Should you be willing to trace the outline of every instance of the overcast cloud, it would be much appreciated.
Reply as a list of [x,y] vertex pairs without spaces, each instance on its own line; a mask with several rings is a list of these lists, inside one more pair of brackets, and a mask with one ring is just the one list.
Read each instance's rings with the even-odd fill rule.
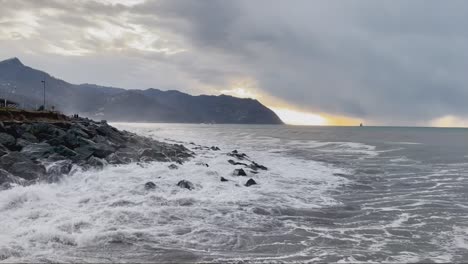
[[17,56],[26,64],[46,71],[65,80],[77,83],[87,82],[129,88],[147,88],[176,89],[195,94],[205,93],[212,94],[242,86],[258,96],[260,100],[270,105],[287,104],[303,110],[360,118],[377,124],[429,124],[432,120],[446,116],[468,118],[468,30],[468,1],[396,0],[357,0],[339,1],[297,0],[291,1],[281,0],[164,0],[160,1],[124,0],[115,1],[67,0],[0,0],[0,58]]

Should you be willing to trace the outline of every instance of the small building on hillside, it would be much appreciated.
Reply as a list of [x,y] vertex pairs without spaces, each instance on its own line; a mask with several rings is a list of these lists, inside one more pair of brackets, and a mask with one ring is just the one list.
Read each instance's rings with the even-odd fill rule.
[[0,98],[0,107],[5,108],[5,107],[12,108],[18,108],[19,106],[19,104],[10,100],[4,98]]

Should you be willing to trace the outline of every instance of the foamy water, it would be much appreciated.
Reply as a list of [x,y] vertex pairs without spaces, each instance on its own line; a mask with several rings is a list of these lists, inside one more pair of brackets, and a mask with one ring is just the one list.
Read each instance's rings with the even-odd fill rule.
[[[7,262],[159,262],[172,261],[179,262],[239,260],[262,261],[323,261],[346,262],[378,261],[401,262],[432,260],[443,262],[464,260],[468,257],[466,213],[468,209],[466,193],[466,163],[439,163],[415,159],[407,147],[421,148],[426,144],[419,142],[409,142],[407,138],[389,141],[383,146],[359,140],[347,141],[346,137],[336,136],[335,140],[324,137],[321,131],[275,126],[225,126],[158,124],[114,124],[118,127],[168,142],[181,143],[192,149],[191,142],[206,146],[219,146],[221,151],[194,149],[196,157],[175,170],[170,170],[167,163],[133,164],[121,166],[110,166],[101,171],[78,171],[55,184],[42,184],[25,187],[17,187],[0,193],[0,260]],[[241,177],[232,176],[233,169],[241,167],[229,165],[226,153],[235,149],[247,153],[251,159],[268,167],[268,171]],[[176,187],[179,180],[189,180],[196,186],[192,191]],[[152,180],[157,186],[152,190],[145,190],[144,184]],[[259,185],[244,187],[248,178],[254,178]],[[229,182],[220,182],[220,177],[228,178]]]

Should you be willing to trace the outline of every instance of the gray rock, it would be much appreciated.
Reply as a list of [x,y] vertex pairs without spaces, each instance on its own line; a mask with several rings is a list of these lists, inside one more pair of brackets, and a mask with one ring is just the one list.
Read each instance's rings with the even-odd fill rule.
[[87,164],[92,167],[101,169],[108,164],[107,163],[105,160],[92,156],[87,160]]
[[246,182],[245,186],[248,187],[254,185],[256,185],[257,184],[255,180],[251,179],[250,179]]
[[60,155],[64,157],[71,158],[77,156],[78,154],[74,151],[62,145],[60,145],[56,147],[55,146],[54,151],[55,153]]
[[235,169],[233,173],[234,176],[247,176],[246,172],[242,169]]
[[140,161],[162,161],[166,162],[171,160],[165,155],[165,154],[158,150],[149,148],[147,148],[140,151],[139,150],[139,155]]
[[260,169],[261,170],[268,170],[268,168],[255,162],[256,161],[252,161],[252,163],[249,167],[253,170],[255,170],[255,171]]
[[10,170],[8,169],[14,164],[19,162],[23,162],[30,161],[30,160],[27,156],[22,153],[16,152],[9,152],[9,153],[0,157],[0,167],[6,170]]
[[99,143],[95,145],[94,146],[95,149],[93,155],[99,158],[104,158],[111,154],[115,152],[116,149],[113,147],[109,145],[103,143]]
[[47,174],[49,175],[53,175],[57,176],[69,174],[73,166],[72,161],[68,160],[62,160],[53,163],[47,167]]
[[220,179],[221,182],[227,182],[228,180],[226,178],[222,177]]
[[238,165],[249,166],[245,163],[237,162],[231,159],[227,161],[232,165]]
[[9,151],[5,146],[4,146],[0,144],[0,157],[10,152]]
[[185,188],[189,190],[193,190],[194,189],[194,185],[190,181],[182,180],[178,182],[177,185],[178,186],[182,188]]
[[24,147],[21,151],[21,153],[27,156],[32,159],[43,159],[47,158],[50,154],[54,153],[54,147],[45,142],[43,143],[30,144]]
[[22,179],[18,177],[13,175],[7,171],[2,169],[0,169],[0,185],[11,184],[22,184],[25,182],[24,179]]
[[26,132],[21,135],[21,138],[32,143],[37,143],[38,141],[38,139],[32,134],[28,132]]
[[150,182],[145,183],[145,184],[144,186],[146,190],[154,189],[156,188],[156,184],[150,181]]
[[39,164],[33,163],[33,162],[29,160],[27,161],[14,163],[9,169],[8,171],[14,175],[15,175],[26,180],[34,180],[38,179],[46,174],[46,170],[44,166]]
[[12,136],[6,133],[0,133],[0,144],[6,147],[11,150],[13,150],[15,147],[16,141],[15,137]]
[[168,166],[169,169],[174,170],[178,169],[178,166],[174,164],[172,164]]

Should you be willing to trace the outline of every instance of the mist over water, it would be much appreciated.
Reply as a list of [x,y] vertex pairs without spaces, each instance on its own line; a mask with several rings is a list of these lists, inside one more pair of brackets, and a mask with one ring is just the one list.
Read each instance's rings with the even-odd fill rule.
[[[160,140],[177,143],[193,148],[190,142],[207,146],[219,146],[221,151],[193,149],[197,157],[174,170],[170,170],[167,163],[133,164],[122,166],[110,166],[101,171],[78,171],[55,184],[43,184],[14,188],[0,193],[0,261],[7,262],[166,262],[216,262],[228,260],[360,262],[372,261],[401,262],[431,261],[440,262],[468,260],[468,129],[406,128],[365,128],[159,124],[115,124],[115,126]],[[257,181],[258,185],[245,187],[248,178],[231,176],[236,166],[229,165],[226,153],[235,149],[244,152],[253,160],[268,167],[269,171],[247,175]],[[193,182],[196,188],[191,191],[177,187],[177,182],[184,179]],[[144,184],[149,181],[156,183],[156,189],[145,191]],[[220,182],[220,177],[228,178],[229,182]]]

